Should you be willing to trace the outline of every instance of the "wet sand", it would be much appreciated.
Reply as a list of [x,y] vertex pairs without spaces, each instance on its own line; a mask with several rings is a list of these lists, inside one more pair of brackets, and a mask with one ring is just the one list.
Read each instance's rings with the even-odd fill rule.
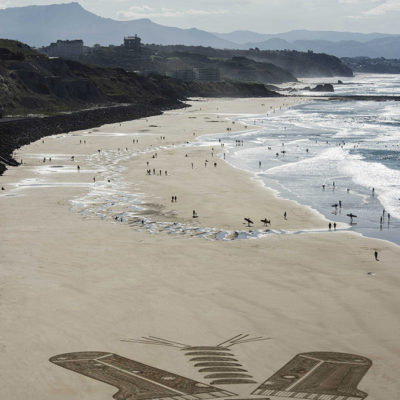
[[[123,339],[153,335],[192,345],[214,345],[242,332],[272,339],[233,347],[237,357],[258,383],[262,383],[297,354],[312,351],[344,352],[367,357],[374,364],[358,386],[372,399],[395,398],[400,391],[399,369],[400,297],[399,247],[390,243],[366,238],[346,231],[327,232],[328,221],[310,209],[280,198],[253,179],[252,175],[229,166],[222,160],[223,146],[213,148],[197,145],[196,140],[200,135],[246,129],[225,119],[239,113],[260,114],[301,99],[222,99],[193,102],[190,108],[147,119],[105,126],[98,129],[50,137],[19,149],[15,157],[24,161],[23,166],[9,169],[0,180],[6,191],[0,193],[1,244],[0,279],[0,369],[1,373],[0,398],[27,399],[111,399],[116,388],[55,366],[47,360],[58,354],[85,351],[103,351],[117,354],[200,381],[205,381],[179,350],[169,347],[122,342]],[[258,239],[235,240],[235,231],[250,234],[243,217],[250,217],[255,223],[252,230],[261,232]],[[246,396],[259,385],[236,386],[234,392]],[[271,219],[270,234],[259,220],[265,217]],[[163,175],[147,175],[145,170],[154,168]],[[379,263],[374,260],[374,250],[379,252]],[[219,232],[226,232],[222,240],[216,240]],[[170,202],[173,195],[177,195],[177,203]],[[199,218],[191,218],[194,209]]]

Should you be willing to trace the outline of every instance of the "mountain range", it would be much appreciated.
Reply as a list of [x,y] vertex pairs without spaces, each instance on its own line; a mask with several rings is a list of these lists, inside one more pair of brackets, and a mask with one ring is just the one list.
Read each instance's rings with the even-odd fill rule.
[[207,46],[223,49],[239,49],[258,48],[262,50],[289,50],[306,51],[311,50],[315,52],[331,54],[340,57],[356,57],[360,56],[394,58],[400,58],[400,35],[393,35],[378,33],[369,34],[346,32],[298,30],[276,34],[265,34],[248,31],[236,31],[229,33],[212,33],[194,28],[186,29],[165,26],[155,23],[148,19],[143,19],[127,21],[119,21],[98,16],[86,10],[78,3],[71,3],[43,6],[34,6],[7,8],[0,11],[0,37],[22,41],[32,46],[41,47],[59,39],[83,39],[86,45],[91,46],[95,44],[108,45],[121,45],[124,36],[136,34],[140,36],[144,43],[150,43],[166,45],[177,44],[192,46]]

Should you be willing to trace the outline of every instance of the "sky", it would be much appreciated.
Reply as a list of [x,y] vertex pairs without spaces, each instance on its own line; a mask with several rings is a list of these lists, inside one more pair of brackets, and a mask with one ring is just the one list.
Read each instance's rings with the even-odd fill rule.
[[[214,32],[229,32],[237,30],[249,30],[262,33],[277,33],[297,29],[346,31],[367,33],[374,32],[400,34],[400,0],[167,0],[76,0],[86,9],[100,16],[121,20],[144,18],[149,18],[154,22],[165,25],[183,28],[196,28]],[[61,3],[70,2],[67,0],[0,0],[0,8]]]

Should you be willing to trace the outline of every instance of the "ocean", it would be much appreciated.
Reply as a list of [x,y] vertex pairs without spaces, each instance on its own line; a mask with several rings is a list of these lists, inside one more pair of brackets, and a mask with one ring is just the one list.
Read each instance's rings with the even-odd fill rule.
[[[311,207],[334,222],[351,223],[348,214],[356,214],[349,228],[366,236],[388,240],[400,244],[400,102],[390,101],[381,102],[371,101],[335,101],[310,99],[310,102],[264,115],[239,115],[235,118],[238,123],[261,126],[249,132],[231,133],[222,137],[225,144],[226,160],[234,166],[254,173],[266,186],[276,190],[279,196],[290,199]],[[344,85],[335,85],[336,95],[400,95],[400,75],[381,75],[362,74],[344,80]],[[338,78],[308,79],[297,85],[302,87],[323,82],[337,82]],[[238,140],[243,141],[243,146],[236,146]],[[311,94],[303,91],[301,95]]]

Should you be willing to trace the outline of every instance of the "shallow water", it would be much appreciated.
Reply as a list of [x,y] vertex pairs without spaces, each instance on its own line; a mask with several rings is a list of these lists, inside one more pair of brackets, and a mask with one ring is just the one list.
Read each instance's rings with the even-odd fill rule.
[[[347,214],[357,214],[352,229],[368,236],[386,239],[400,244],[400,102],[382,102],[357,101],[345,102],[312,100],[308,103],[274,113],[236,119],[245,125],[256,124],[262,127],[251,132],[241,132],[223,136],[227,161],[238,167],[255,173],[267,186],[277,190],[282,196],[310,206],[335,222],[351,222]],[[369,76],[354,77],[352,84],[344,85],[347,94],[400,94],[400,76]],[[216,144],[215,137],[205,137],[205,141]],[[244,140],[244,146],[236,147],[236,140]]]

